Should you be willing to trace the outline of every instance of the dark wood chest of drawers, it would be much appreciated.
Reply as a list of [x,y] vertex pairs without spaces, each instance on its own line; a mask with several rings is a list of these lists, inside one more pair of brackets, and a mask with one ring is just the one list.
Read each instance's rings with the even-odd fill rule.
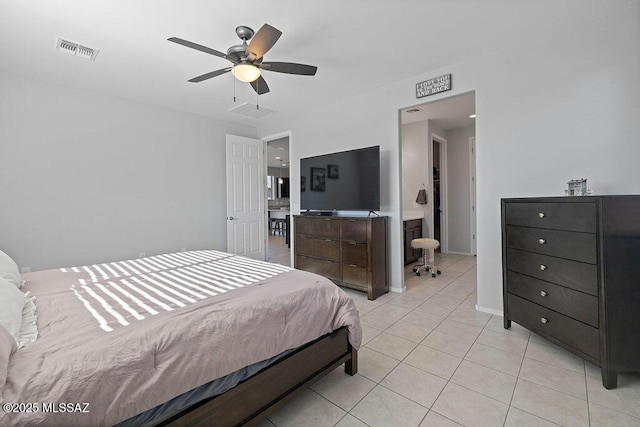
[[603,384],[607,388],[616,388],[618,372],[640,371],[640,196],[592,196],[588,197],[570,197],[502,199],[502,229],[504,325],[508,329],[514,321],[591,362],[601,367]]
[[313,272],[325,276],[337,284],[343,286],[367,292],[368,299],[372,300],[388,291],[386,242],[387,226],[387,217],[304,216],[294,216],[294,254],[295,268]]

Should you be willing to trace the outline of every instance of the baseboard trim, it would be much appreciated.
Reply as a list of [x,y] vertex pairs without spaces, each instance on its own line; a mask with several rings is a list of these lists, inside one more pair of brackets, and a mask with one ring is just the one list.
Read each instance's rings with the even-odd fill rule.
[[477,311],[490,314],[499,316],[503,317],[503,310],[497,310],[485,307],[482,307],[476,304],[475,307]]
[[448,251],[445,253],[450,254],[455,254],[469,256],[473,256],[471,255],[473,254],[469,253],[454,251]]
[[390,292],[399,293],[403,293],[406,291],[406,287],[404,285],[401,287],[397,287],[391,286],[389,290]]

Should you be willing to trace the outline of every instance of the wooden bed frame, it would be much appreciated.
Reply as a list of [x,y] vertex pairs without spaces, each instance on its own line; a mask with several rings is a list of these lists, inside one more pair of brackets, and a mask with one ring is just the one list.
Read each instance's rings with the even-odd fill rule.
[[255,425],[269,414],[274,412],[310,384],[324,376],[344,362],[346,374],[353,375],[357,374],[357,352],[348,341],[347,327],[343,327],[303,346],[224,393],[198,403],[160,424],[162,426],[178,427],[183,426],[211,425],[222,426]]

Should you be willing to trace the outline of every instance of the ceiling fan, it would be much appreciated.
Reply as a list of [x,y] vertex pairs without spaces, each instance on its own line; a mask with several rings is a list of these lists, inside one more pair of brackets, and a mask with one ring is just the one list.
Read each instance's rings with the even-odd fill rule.
[[265,23],[257,33],[247,26],[240,26],[236,28],[236,35],[242,40],[242,44],[232,46],[228,49],[226,54],[199,44],[175,37],[170,37],[169,41],[219,57],[226,59],[234,65],[191,78],[188,82],[199,82],[230,72],[239,80],[250,84],[259,96],[269,92],[269,87],[261,74],[261,70],[300,75],[316,75],[317,66],[286,62],[263,62],[263,55],[272,48],[282,34],[279,30]]

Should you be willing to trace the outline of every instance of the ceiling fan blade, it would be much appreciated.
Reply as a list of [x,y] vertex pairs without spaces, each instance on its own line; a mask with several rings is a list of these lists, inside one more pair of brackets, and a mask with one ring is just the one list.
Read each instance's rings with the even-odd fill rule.
[[261,76],[253,82],[249,82],[258,95],[261,95],[269,92],[270,91],[268,86],[266,82],[262,76]]
[[200,76],[195,77],[187,81],[192,82],[199,82],[218,76],[228,72],[232,70],[232,66],[227,68],[221,69],[204,74]]
[[316,66],[295,63],[283,62],[264,62],[258,65],[261,68],[270,71],[292,74],[301,75],[310,75],[312,76],[316,74],[317,68]]
[[266,52],[272,48],[282,34],[279,30],[265,23],[252,38],[245,52],[248,60],[252,62],[262,57]]
[[237,63],[237,61],[223,53],[205,46],[195,43],[176,37],[172,37],[166,40],[197,50],[216,56],[226,59],[234,63]]

